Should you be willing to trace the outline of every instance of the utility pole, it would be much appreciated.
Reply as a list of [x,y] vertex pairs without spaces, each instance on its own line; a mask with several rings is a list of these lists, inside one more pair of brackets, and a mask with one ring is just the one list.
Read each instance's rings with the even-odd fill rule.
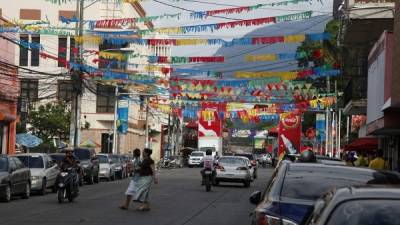
[[[80,127],[79,128],[80,120],[81,104],[82,84],[81,75],[80,77],[81,71],[72,71],[72,77],[74,89],[74,93],[75,95],[73,99],[72,106],[72,116],[70,132],[70,144],[76,147],[79,145]],[[76,13],[79,13],[79,24],[76,25],[75,36],[83,36],[83,29],[84,7],[84,0],[77,0]],[[75,63],[83,63],[83,43],[75,43],[75,47],[79,49],[79,53],[78,57],[75,57]]]
[[148,102],[149,100],[147,95],[146,100],[146,120],[145,127],[146,125],[145,134],[145,148],[149,148],[150,147],[149,142],[149,127],[148,123],[149,117],[148,119],[149,110],[149,106]]
[[120,151],[116,150],[118,149],[117,142],[117,125],[118,101],[118,86],[116,86],[115,89],[115,99],[114,112],[113,129],[113,148],[112,153],[114,154],[116,154]]

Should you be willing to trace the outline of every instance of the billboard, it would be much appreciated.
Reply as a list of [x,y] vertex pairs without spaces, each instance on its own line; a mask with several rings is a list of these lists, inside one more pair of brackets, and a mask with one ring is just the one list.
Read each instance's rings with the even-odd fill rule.
[[301,140],[301,116],[297,114],[293,113],[282,113],[281,115],[280,113],[279,128],[279,151],[278,153],[281,157],[282,153],[295,154],[300,152]]
[[117,113],[118,117],[117,124],[118,132],[121,134],[127,134],[128,130],[128,122],[129,104],[129,97],[124,96],[120,96],[118,102],[118,106]]

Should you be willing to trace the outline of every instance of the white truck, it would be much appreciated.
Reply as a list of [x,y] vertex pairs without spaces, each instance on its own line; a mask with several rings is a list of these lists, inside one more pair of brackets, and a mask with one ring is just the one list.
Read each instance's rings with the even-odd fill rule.
[[222,143],[223,145],[222,137],[198,137],[198,147],[199,151],[201,151],[205,152],[206,150],[211,148],[212,150],[212,155],[214,156],[218,154],[220,157],[222,154]]

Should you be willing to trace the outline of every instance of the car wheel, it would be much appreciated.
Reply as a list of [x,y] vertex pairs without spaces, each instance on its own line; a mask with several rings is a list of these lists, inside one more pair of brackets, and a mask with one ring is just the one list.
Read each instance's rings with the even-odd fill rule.
[[1,201],[6,202],[10,202],[11,200],[12,191],[11,189],[11,185],[7,185],[5,189],[4,195],[2,196],[1,197]]
[[30,189],[31,191],[31,186],[29,182],[28,181],[25,187],[24,194],[23,192],[22,198],[27,199],[30,197],[30,192],[31,194]]
[[250,180],[246,180],[245,182],[244,180],[244,187],[248,188],[249,186],[250,188]]
[[42,180],[42,186],[40,191],[39,192],[40,195],[45,195],[46,193],[46,188],[47,182],[45,178]]

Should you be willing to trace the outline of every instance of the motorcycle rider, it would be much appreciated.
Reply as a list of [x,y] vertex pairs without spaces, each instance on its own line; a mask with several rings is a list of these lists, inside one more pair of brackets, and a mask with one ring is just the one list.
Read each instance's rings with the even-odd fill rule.
[[74,185],[73,186],[76,191],[80,191],[78,189],[78,176],[77,172],[78,168],[78,163],[75,159],[74,155],[73,154],[73,149],[71,148],[67,148],[65,152],[66,155],[62,163],[61,169],[63,170],[61,171],[66,171],[67,169],[72,168],[73,182]]
[[206,155],[203,157],[202,161],[203,165],[203,169],[201,170],[202,180],[202,185],[204,185],[205,175],[205,170],[209,170],[212,171],[212,176],[214,176],[215,175],[214,166],[216,164],[216,160],[215,159],[212,155],[212,151],[211,149],[207,149],[206,151]]

